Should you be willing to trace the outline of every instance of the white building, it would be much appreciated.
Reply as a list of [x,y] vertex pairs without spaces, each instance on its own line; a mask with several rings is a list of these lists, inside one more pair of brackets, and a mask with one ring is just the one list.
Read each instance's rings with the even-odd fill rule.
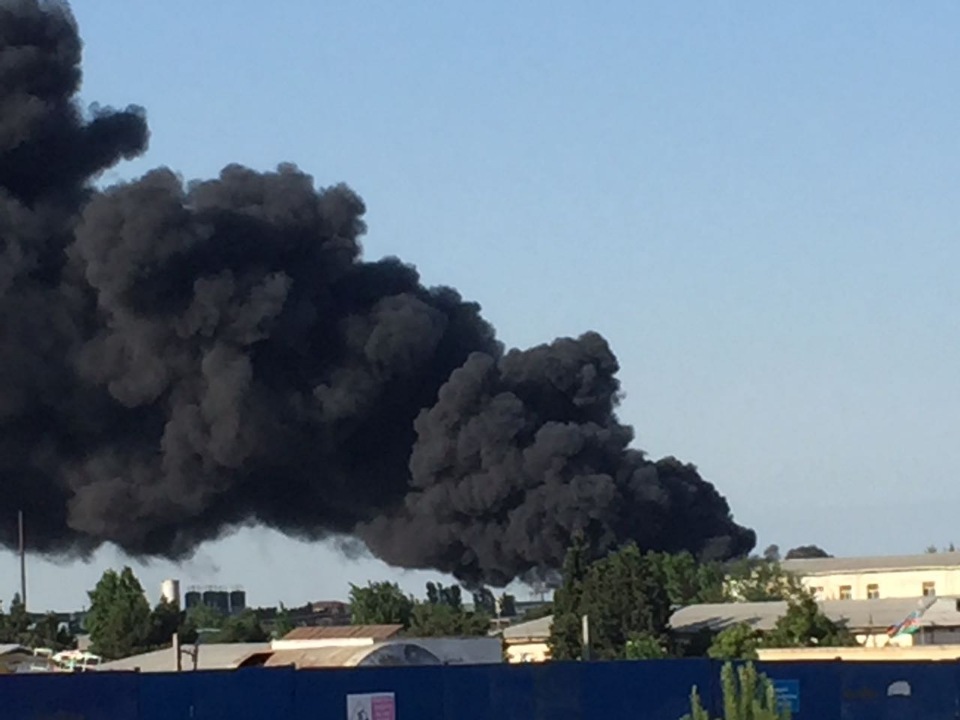
[[960,596],[960,552],[945,552],[914,555],[847,558],[825,558],[786,560],[781,563],[782,568],[798,576],[806,587],[820,600],[858,600],[896,598],[912,598],[936,596]]
[[[873,600],[828,600],[819,602],[820,609],[829,619],[850,631],[862,647],[880,648],[890,646],[905,647],[920,645],[954,645],[960,642],[960,600],[953,598],[889,598]],[[787,612],[788,604],[784,601],[752,602],[692,605],[676,610],[670,619],[670,626],[679,634],[694,634],[703,630],[718,632],[735,625],[744,624],[760,632],[770,631],[775,627],[777,620]],[[919,612],[916,633],[890,637],[887,631],[903,622],[913,612]]]

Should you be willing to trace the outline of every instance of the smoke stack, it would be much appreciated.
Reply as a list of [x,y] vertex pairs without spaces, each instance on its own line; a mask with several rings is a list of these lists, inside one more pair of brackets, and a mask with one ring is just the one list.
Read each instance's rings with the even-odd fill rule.
[[448,287],[425,287],[414,268],[396,259],[362,258],[365,205],[345,184],[318,189],[313,178],[289,164],[267,173],[230,165],[217,178],[188,183],[167,168],[101,191],[92,184],[107,168],[146,149],[148,130],[142,109],[80,111],[76,102],[82,44],[66,4],[20,0],[0,9],[0,290],[0,512],[22,506],[31,511],[31,549],[49,555],[83,556],[110,542],[132,555],[187,559],[200,544],[253,522],[305,539],[353,537],[391,565],[448,571],[467,583],[504,584],[517,577],[559,568],[573,533],[583,531],[597,553],[631,540],[653,550],[688,550],[708,558],[743,555],[754,547],[755,535],[733,521],[727,502],[692,466],[670,458],[655,462],[631,446],[634,432],[617,418],[619,364],[605,339],[593,331],[528,349],[505,350],[476,305]]

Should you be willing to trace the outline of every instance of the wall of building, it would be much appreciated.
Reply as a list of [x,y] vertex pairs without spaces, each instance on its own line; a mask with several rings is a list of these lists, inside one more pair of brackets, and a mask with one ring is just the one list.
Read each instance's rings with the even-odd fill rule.
[[891,638],[887,633],[878,631],[873,633],[854,633],[854,637],[861,646],[873,648],[896,647],[907,647],[914,644],[913,636],[906,634],[896,636]]
[[757,650],[759,659],[765,662],[790,662],[829,661],[838,660],[852,662],[888,662],[945,661],[960,660],[960,644],[923,645],[875,647],[828,648],[798,648],[764,649]]
[[510,643],[506,645],[506,655],[508,663],[539,663],[544,662],[550,658],[550,650],[547,642],[527,642],[525,643]]
[[[427,638],[408,637],[398,641],[417,645],[424,648],[435,655],[446,665],[474,665],[496,663],[504,663],[502,642],[499,637],[480,637],[458,638],[435,637]],[[397,641],[389,640],[387,644]]]
[[[0,696],[4,701],[2,720],[32,720],[57,717],[90,720],[165,720],[189,717],[195,720],[233,720],[347,718],[348,695],[393,693],[397,720],[581,720],[585,718],[643,718],[647,720],[676,720],[689,712],[689,693],[695,685],[713,716],[721,715],[720,662],[692,660],[357,669],[332,672],[296,671],[285,668],[178,674],[94,673],[54,675],[0,676]],[[960,700],[960,666],[954,663],[842,662],[813,663],[769,662],[758,665],[798,707],[794,720],[875,720],[879,718],[922,718],[926,720],[955,720]]]
[[[876,586],[880,598],[914,598],[924,596],[924,584],[930,583],[936,595],[947,596],[960,595],[960,567],[925,570],[878,571],[824,575],[801,576],[801,580],[805,586],[814,591],[818,599],[825,600],[853,599],[858,600],[869,599],[870,586]],[[847,598],[842,597],[842,588],[849,588],[851,596]]]

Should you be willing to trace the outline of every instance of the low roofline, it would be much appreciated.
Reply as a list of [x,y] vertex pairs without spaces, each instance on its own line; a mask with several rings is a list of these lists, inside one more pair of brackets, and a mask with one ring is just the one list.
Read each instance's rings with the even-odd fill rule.
[[832,575],[847,573],[867,573],[942,570],[960,569],[960,551],[939,553],[927,553],[908,555],[847,557],[833,558],[804,558],[784,560],[779,563],[782,568],[795,574],[810,576]]

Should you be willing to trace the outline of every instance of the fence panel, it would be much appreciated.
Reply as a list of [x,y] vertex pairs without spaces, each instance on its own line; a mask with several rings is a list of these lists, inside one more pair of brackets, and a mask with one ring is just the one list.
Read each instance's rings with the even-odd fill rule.
[[412,718],[419,720],[442,720],[444,716],[443,667],[423,667],[399,668],[373,668],[306,670],[296,671],[294,708],[290,717],[300,720],[306,720],[348,718],[347,701],[349,695],[394,693],[397,720]]
[[[811,662],[774,662],[757,664],[757,670],[772,680],[782,694],[782,698],[790,702],[795,720],[841,720],[841,685],[840,662]],[[718,663],[717,670],[718,675],[722,666]]]
[[958,667],[956,663],[885,663],[874,662],[870,663],[841,663],[842,693],[841,699],[844,720],[954,720],[960,716],[958,701]]
[[[532,664],[488,666],[487,671],[489,675],[489,715],[484,716],[478,707],[476,719],[493,717],[499,720],[531,720],[538,717],[537,712],[536,684],[538,667]],[[458,718],[457,713],[447,713],[447,718]]]
[[[652,661],[394,668],[335,669],[296,671],[286,668],[213,672],[48,674],[0,676],[0,720],[261,720],[265,717],[304,720],[349,719],[347,698],[351,695],[393,693],[397,720],[573,720],[598,717],[633,717],[648,720],[677,720],[689,710],[689,695],[694,684],[700,688],[704,704],[718,715],[721,711],[720,662],[707,660]],[[960,664],[949,662],[884,663],[802,662],[758,664],[758,669],[767,675],[794,705],[796,720],[955,720],[960,717]],[[377,711],[367,713],[367,720],[377,720]]]
[[85,673],[81,674],[25,674],[0,676],[0,719],[5,720],[139,720],[138,694],[139,678],[136,674],[116,673]]
[[193,720],[236,720],[240,718],[290,718],[294,712],[295,672],[292,668],[252,668],[205,674],[203,682],[194,684],[194,714],[189,717]]
[[710,660],[647,660],[582,664],[584,717],[640,717],[651,720],[677,720],[690,711],[689,698],[693,687],[697,686],[705,706],[709,708],[713,667]]
[[171,672],[167,673],[144,673],[139,676],[140,720],[178,720],[182,718],[192,718],[195,712],[194,703],[194,685],[204,685],[206,672],[188,672],[178,673]]

